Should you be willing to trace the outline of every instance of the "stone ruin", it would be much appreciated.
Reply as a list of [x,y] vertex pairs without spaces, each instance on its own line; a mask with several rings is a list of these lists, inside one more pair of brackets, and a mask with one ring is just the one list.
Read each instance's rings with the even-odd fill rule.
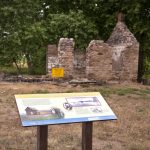
[[78,79],[85,78],[89,80],[102,81],[107,81],[105,82],[114,81],[136,81],[137,79],[138,66],[139,48],[139,44],[133,34],[129,30],[119,15],[118,21],[109,39],[105,42],[98,40],[94,40],[90,42],[85,54],[78,54],[74,49],[74,40],[67,38],[61,38],[59,42],[58,49],[56,45],[48,45],[47,56],[47,71],[51,76],[51,71],[53,67],[60,67],[64,68],[65,74],[64,79]]
[[64,68],[65,74],[65,78],[73,78],[74,66],[73,64],[74,60],[74,43],[73,39],[61,38],[58,45],[58,49],[56,45],[48,45],[47,56],[47,71],[51,76],[52,70],[52,68]]

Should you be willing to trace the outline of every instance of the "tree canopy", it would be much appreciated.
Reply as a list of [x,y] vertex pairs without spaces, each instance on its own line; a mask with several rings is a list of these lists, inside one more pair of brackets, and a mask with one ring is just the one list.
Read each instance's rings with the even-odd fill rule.
[[125,15],[125,21],[127,25],[131,31],[135,35],[137,39],[140,43],[140,74],[150,74],[150,8],[150,4],[148,0],[141,0],[143,1],[135,0],[92,0],[94,1],[86,0],[34,0],[36,1],[28,0],[9,0],[5,1],[1,1],[0,4],[0,59],[1,65],[8,64],[17,63],[24,56],[26,57],[30,73],[35,73],[37,72],[33,69],[37,67],[40,71],[40,65],[42,73],[45,63],[45,50],[48,43],[57,43],[60,37],[70,37],[75,39],[77,49],[78,48],[83,49],[86,47],[90,40],[95,39],[100,39],[105,40],[108,38],[114,27],[116,22],[116,16],[119,12],[123,12]]

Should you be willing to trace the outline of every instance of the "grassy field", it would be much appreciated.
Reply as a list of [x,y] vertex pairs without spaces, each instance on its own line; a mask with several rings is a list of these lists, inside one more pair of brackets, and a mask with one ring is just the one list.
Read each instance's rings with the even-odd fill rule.
[[[149,145],[150,138],[150,110],[149,112],[150,104],[150,87],[137,84],[130,84],[108,85],[104,86],[84,85],[71,85],[64,83],[59,84],[45,83],[12,83],[0,82],[0,146],[0,150],[32,150],[36,149],[36,127],[22,127],[19,118],[15,100],[14,96],[15,94],[36,93],[68,92],[78,92],[99,91],[103,95],[105,99],[117,116],[119,120],[113,121],[104,121],[94,122],[93,135],[93,150],[150,150],[150,143]],[[81,150],[81,126],[80,122],[75,124],[53,125],[49,126],[48,133],[48,150]]]

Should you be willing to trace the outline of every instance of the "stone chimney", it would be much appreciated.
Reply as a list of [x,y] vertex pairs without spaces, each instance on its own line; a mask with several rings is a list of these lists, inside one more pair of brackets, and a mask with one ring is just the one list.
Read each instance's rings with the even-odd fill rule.
[[135,37],[134,36],[127,27],[125,23],[124,22],[124,14],[120,13],[118,13],[118,18],[117,23],[110,37],[107,41],[107,42],[112,48],[112,65],[113,79],[122,80],[128,80],[132,81],[133,80],[135,81],[137,78],[138,66],[139,44]]
[[134,36],[127,27],[124,22],[124,15],[121,13],[119,13],[118,16],[118,21],[111,35],[107,41],[108,44],[111,45],[121,45],[119,44],[129,46],[136,44],[138,44],[138,43],[136,39]]
[[120,22],[124,22],[125,16],[122,12],[119,12],[117,16],[117,21]]

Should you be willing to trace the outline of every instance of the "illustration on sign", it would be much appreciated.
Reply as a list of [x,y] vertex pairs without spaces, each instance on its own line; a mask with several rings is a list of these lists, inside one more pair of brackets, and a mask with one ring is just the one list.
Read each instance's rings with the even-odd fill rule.
[[97,98],[98,97],[76,97],[72,98],[66,98],[66,101],[63,106],[65,106],[63,107],[69,110],[71,110],[73,106],[74,107],[78,107],[91,106],[96,106],[100,105],[100,103]]
[[23,126],[32,126],[37,125],[54,124],[68,123],[79,122],[89,121],[102,120],[108,120],[117,119],[116,115],[115,115],[101,95],[100,93],[96,92],[88,92],[86,93],[68,93],[46,94],[33,94],[15,95],[16,100],[18,108],[22,123]]
[[54,118],[64,118],[64,113],[58,108],[51,108],[47,110],[39,110],[35,108],[29,107],[28,107],[24,110],[26,111],[26,115],[29,117],[30,116],[31,117],[32,115],[33,118],[37,117],[37,118],[41,116],[41,117],[48,116],[49,116],[49,119]]

